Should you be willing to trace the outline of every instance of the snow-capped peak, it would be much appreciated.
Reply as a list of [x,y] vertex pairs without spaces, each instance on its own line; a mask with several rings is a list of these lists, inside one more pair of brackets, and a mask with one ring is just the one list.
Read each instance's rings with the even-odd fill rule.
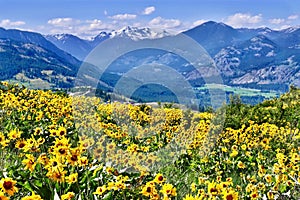
[[133,40],[154,39],[161,38],[163,37],[170,36],[170,35],[167,31],[163,30],[152,29],[148,28],[142,28],[126,26],[126,27],[120,29],[116,31],[113,31],[109,34],[111,34],[111,37],[127,37]]
[[258,29],[259,30],[259,34],[261,34],[265,35],[272,32],[273,31],[269,28],[267,27],[263,27]]
[[300,29],[300,26],[293,26],[295,27],[290,27],[283,30],[285,33],[292,33]]
[[53,37],[58,40],[62,40],[66,38],[69,34],[53,34],[55,35],[50,35]]

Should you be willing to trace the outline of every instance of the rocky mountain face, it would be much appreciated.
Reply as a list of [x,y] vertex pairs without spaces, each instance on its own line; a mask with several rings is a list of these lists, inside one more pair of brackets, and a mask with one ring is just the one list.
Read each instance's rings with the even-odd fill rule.
[[14,80],[31,84],[39,88],[51,88],[55,87],[64,88],[72,87],[73,81],[79,66],[71,63],[65,58],[60,57],[53,52],[47,49],[37,45],[30,43],[20,42],[8,39],[0,39],[0,74],[1,80]]
[[46,39],[40,34],[31,32],[15,30],[7,30],[0,28],[0,80],[15,80],[33,85],[38,88],[53,88],[57,87],[64,88],[72,87],[74,78],[76,75],[77,71],[81,64],[81,62],[68,53],[60,49]]
[[[268,91],[274,90],[279,91],[285,91],[290,84],[300,87],[300,27],[295,27],[277,31],[266,28],[249,29],[245,28],[236,29],[225,24],[210,21],[182,33],[191,38],[202,46],[214,62],[222,77],[224,84],[235,87],[241,87],[261,89]],[[35,80],[42,80],[54,87],[70,87],[82,62],[93,49],[106,40],[113,38],[125,38],[132,41],[151,40],[157,42],[166,37],[177,37],[165,31],[160,31],[147,28],[126,27],[119,30],[108,32],[102,32],[90,40],[85,40],[70,34],[42,35],[37,33],[15,30],[7,30],[0,27],[0,79]],[[181,74],[195,87],[202,87],[205,83],[200,74],[194,70],[193,63],[189,63],[184,59],[170,52],[157,49],[146,49],[128,53],[115,60],[107,70],[104,79],[108,81],[107,85],[113,87],[120,77],[137,66],[148,64],[160,64],[171,67]],[[214,75],[215,71],[205,71],[202,75],[209,77]]]
[[[300,28],[295,27],[279,31],[272,30],[268,28],[249,29],[245,28],[236,29],[225,24],[211,21],[181,33],[190,37],[197,42],[207,51],[214,61],[222,76],[226,85],[273,89],[276,90],[279,84],[287,86],[293,84],[300,87],[299,78],[300,32]],[[110,38],[119,37],[127,38],[136,41],[146,39],[154,39],[170,36],[169,32],[163,31],[158,31],[147,28],[126,27],[120,30],[109,32],[102,32],[91,40],[84,40],[71,35],[58,35],[46,36],[46,38],[62,49],[82,60],[91,50],[102,42]],[[159,52],[152,50],[148,50],[148,53],[142,52],[136,52],[121,58],[113,64],[110,70],[119,73],[124,73],[133,67],[132,62],[148,64],[155,63],[160,63],[171,66],[182,73],[188,79],[200,79],[190,68],[188,63],[184,63],[179,57],[168,52]]]
[[165,37],[171,35],[165,31],[161,31],[153,30],[149,28],[143,28],[131,27],[127,26],[119,30],[108,32],[101,32],[96,36],[90,40],[85,40],[70,34],[64,34],[46,35],[45,38],[54,44],[61,49],[69,53],[82,61],[90,52],[90,51],[102,42],[108,39],[117,37],[121,37],[129,39],[136,41],[144,39],[155,39]]
[[84,40],[80,38],[70,34],[56,34],[54,35],[46,35],[45,38],[62,50],[69,53],[75,57],[80,60],[83,60],[85,56],[86,55],[91,51],[93,47],[90,45],[89,41]]

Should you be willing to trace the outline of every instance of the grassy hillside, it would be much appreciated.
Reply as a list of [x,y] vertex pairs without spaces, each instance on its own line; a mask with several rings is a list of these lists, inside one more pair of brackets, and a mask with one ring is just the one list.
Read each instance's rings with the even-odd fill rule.
[[60,92],[33,90],[3,82],[0,86],[0,199],[7,199],[158,199],[183,199],[187,200],[202,199],[300,199],[300,135],[299,128],[300,104],[299,100],[300,90],[292,87],[289,92],[277,98],[263,102],[257,105],[244,105],[238,96],[232,96],[230,104],[211,112],[197,112],[164,106],[155,108],[144,104],[135,105],[115,102],[107,103],[98,98],[69,96]]

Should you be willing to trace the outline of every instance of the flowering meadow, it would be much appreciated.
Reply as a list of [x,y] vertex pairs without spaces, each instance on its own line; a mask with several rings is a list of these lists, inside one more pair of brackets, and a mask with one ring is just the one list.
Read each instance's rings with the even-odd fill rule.
[[[14,85],[4,82],[0,84],[0,200],[13,199],[31,200],[104,199],[110,200],[115,199],[183,199],[187,200],[210,199],[232,200],[237,199],[300,199],[300,91],[292,86],[289,92],[275,99],[268,100],[254,106],[242,104],[237,97],[231,99],[230,103],[215,111],[205,112],[198,112],[166,106],[155,108],[145,104],[135,105],[116,102],[110,103],[95,97],[71,96],[61,92],[28,89],[22,86]],[[219,113],[223,113],[224,119],[219,119]]]

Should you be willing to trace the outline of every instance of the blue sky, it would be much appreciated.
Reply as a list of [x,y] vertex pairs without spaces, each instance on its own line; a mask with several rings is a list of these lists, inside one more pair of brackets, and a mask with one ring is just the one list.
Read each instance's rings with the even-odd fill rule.
[[282,29],[287,27],[300,25],[300,5],[298,1],[294,0],[0,0],[0,27],[9,28],[14,28],[39,32],[44,34],[65,33],[70,33],[82,37],[88,38],[97,35],[100,31],[116,30],[126,26],[131,26],[160,28],[175,31],[179,31],[186,30],[207,21],[211,20],[228,24],[234,27],[259,27],[266,26],[275,29]]

